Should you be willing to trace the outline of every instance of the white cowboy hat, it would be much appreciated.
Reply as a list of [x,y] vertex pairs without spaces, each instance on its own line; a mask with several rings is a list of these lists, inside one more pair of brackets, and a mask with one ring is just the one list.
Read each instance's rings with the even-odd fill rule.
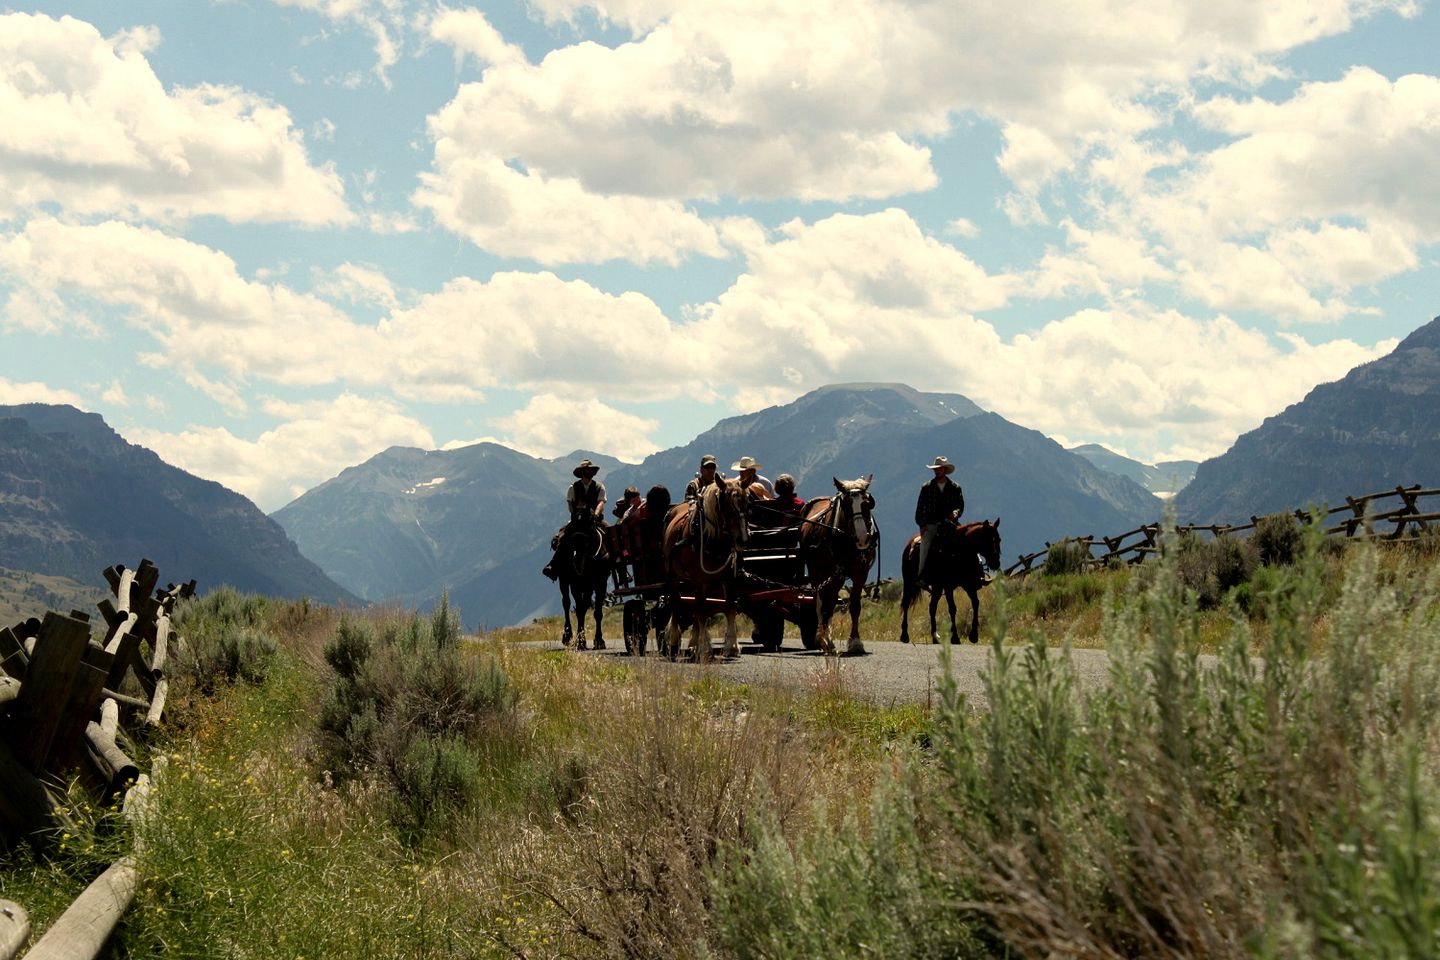
[[600,468],[588,458],[582,460],[572,471],[574,476],[581,477],[585,475],[593,476],[598,473]]
[[926,469],[943,469],[946,475],[953,473],[956,468],[945,456],[937,456],[933,463],[926,465]]
[[763,466],[755,461],[753,457],[743,456],[729,469],[734,470],[759,469]]

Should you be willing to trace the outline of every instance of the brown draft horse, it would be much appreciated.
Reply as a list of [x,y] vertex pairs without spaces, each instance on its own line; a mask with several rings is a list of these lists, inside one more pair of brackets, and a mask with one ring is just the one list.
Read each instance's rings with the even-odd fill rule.
[[[727,657],[739,656],[736,624],[735,579],[738,568],[737,550],[749,537],[749,497],[738,480],[720,480],[706,487],[700,501],[673,507],[662,540],[667,576],[667,605],[671,614],[666,636],[665,651],[672,659],[679,654],[682,587],[703,601],[692,614],[690,648],[703,663],[711,658],[711,644],[705,625],[708,613],[703,602],[714,588],[723,602],[727,625],[723,654]],[[693,523],[695,510],[701,511],[701,522]]]
[[577,649],[586,650],[586,615],[592,608],[595,625],[595,650],[605,649],[602,626],[604,606],[613,565],[602,526],[591,511],[580,509],[575,511],[572,523],[563,540],[555,565],[565,619],[562,643],[568,647],[573,639],[570,612],[572,595],[575,601],[577,630],[575,636]]
[[[932,643],[940,642],[935,618],[941,591],[947,601],[951,623],[951,643],[957,643],[956,608],[953,592],[956,586],[964,590],[973,608],[968,637],[971,643],[977,643],[979,630],[978,592],[985,582],[977,553],[991,570],[1000,570],[1000,519],[962,524],[953,519],[941,525],[927,559],[930,597],[929,607]],[[902,572],[903,576],[901,642],[908,643],[908,611],[922,588],[919,582],[918,562],[920,535],[916,534],[907,542],[902,555]]]
[[851,585],[848,604],[852,627],[844,655],[861,655],[865,653],[859,630],[860,610],[863,590],[875,561],[879,535],[873,516],[874,498],[867,492],[873,475],[848,481],[832,478],[838,493],[833,497],[813,500],[807,505],[800,533],[800,548],[815,588],[818,605],[818,637],[822,650],[827,654],[835,653],[830,624],[836,610],[841,585],[848,579]]

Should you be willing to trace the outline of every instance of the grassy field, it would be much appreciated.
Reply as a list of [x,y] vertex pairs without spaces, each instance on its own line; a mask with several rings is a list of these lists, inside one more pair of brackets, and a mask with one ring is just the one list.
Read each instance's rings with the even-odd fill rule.
[[[191,650],[172,695],[174,721],[163,739],[137,747],[143,768],[166,756],[157,816],[141,829],[143,885],[112,946],[113,957],[1408,957],[1440,954],[1440,723],[1440,567],[1431,548],[1336,550],[1311,541],[1285,563],[1252,563],[1237,583],[1219,550],[1203,564],[1182,544],[1147,569],[1068,573],[985,592],[985,639],[997,646],[985,713],[972,713],[945,683],[934,709],[869,707],[829,680],[795,692],[729,684],[721,667],[696,680],[646,662],[539,651],[513,641],[554,637],[553,622],[466,638],[448,609],[426,617],[395,611],[342,618],[324,608],[221,592],[191,603],[180,616]],[[3,862],[4,896],[24,905],[42,930],[97,871],[137,839],[111,810],[95,809],[75,790],[76,831],[49,860],[16,850]],[[1074,690],[1063,644],[1104,645],[1115,664],[1108,689],[1086,697]],[[883,601],[866,608],[867,642],[898,629],[898,613]],[[1219,657],[1213,670],[1197,666],[1202,649]]]
[[0,626],[10,626],[29,617],[42,617],[46,611],[53,610],[64,613],[77,609],[96,617],[95,603],[109,595],[104,586],[83,584],[65,577],[19,571],[0,567]]

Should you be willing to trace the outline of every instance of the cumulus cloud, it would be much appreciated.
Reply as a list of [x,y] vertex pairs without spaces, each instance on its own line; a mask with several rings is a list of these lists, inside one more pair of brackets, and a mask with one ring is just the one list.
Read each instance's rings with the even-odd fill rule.
[[389,447],[401,445],[432,449],[435,441],[427,428],[392,401],[346,393],[330,400],[296,404],[273,400],[265,404],[267,412],[283,422],[251,439],[236,435],[226,428],[195,425],[175,433],[146,428],[127,430],[127,439],[156,451],[163,459],[183,469],[218,482],[249,497],[267,512],[276,510],[311,487]]
[[[1186,3],[1156,5],[1139,0],[992,5],[917,4],[888,0],[829,0],[804,5],[782,0],[580,2],[544,0],[537,5],[547,17],[570,19],[585,11],[633,30],[635,40],[612,47],[587,42],[556,49],[535,65],[515,54],[473,10],[437,17],[448,41],[490,63],[481,81],[465,84],[432,122],[436,160],[416,201],[435,210],[442,223],[492,251],[516,255],[534,247],[550,264],[586,251],[536,240],[525,197],[562,190],[564,199],[539,208],[558,215],[567,206],[604,206],[606,215],[658,219],[653,206],[618,207],[619,197],[683,202],[727,198],[833,200],[888,197],[931,189],[937,182],[926,140],[949,134],[958,115],[989,117],[1003,128],[1007,144],[998,162],[1019,189],[1009,205],[1016,222],[1045,222],[1033,195],[1091,151],[1117,150],[1166,118],[1149,104],[1165,94],[1186,98],[1197,75],[1254,81],[1267,76],[1266,57],[1349,28],[1354,19],[1385,6],[1409,12],[1403,0],[1298,0],[1217,8]],[[637,234],[601,237],[607,255]],[[664,241],[682,245],[690,233]]]
[[483,66],[522,63],[526,61],[525,53],[516,45],[506,42],[503,37],[493,26],[482,11],[472,8],[456,9],[442,8],[428,21],[427,28],[430,39],[451,46],[455,51],[458,60],[468,56],[474,58]]
[[638,462],[659,447],[650,437],[659,425],[658,421],[629,414],[616,409],[593,397],[556,395],[543,393],[532,397],[525,407],[509,416],[498,419],[495,424],[508,434],[501,443],[540,458],[552,458],[576,449],[600,449],[619,459]]
[[603,196],[586,191],[575,178],[550,177],[537,170],[517,170],[481,147],[450,140],[443,117],[435,127],[442,132],[437,148],[437,172],[421,174],[422,187],[414,194],[415,204],[430,209],[440,224],[468,238],[482,249],[504,256],[527,258],[545,265],[625,259],[640,263],[656,261],[673,266],[694,252],[714,257],[724,256],[715,228],[676,201],[633,196]]
[[237,88],[211,85],[165,88],[143,55],[156,38],[142,29],[107,40],[92,25],[73,18],[11,13],[0,15],[0,217],[12,217],[43,204],[57,204],[72,213],[167,219],[209,214],[240,222],[288,221],[309,225],[341,224],[351,221],[339,176],[331,169],[311,164],[301,135],[285,108]]
[[[154,343],[140,358],[152,367],[166,367],[233,413],[246,409],[242,386],[256,379],[289,386],[335,384],[390,389],[399,396],[430,402],[471,401],[492,385],[552,391],[577,380],[640,398],[672,395],[707,359],[689,347],[654,303],[640,294],[611,295],[581,281],[564,281],[549,273],[503,272],[484,282],[462,277],[402,308],[387,277],[350,263],[319,279],[318,288],[328,297],[381,307],[384,315],[377,324],[361,324],[328,298],[241,276],[233,260],[217,250],[152,229],[114,222],[86,226],[38,218],[13,235],[0,234],[0,279],[16,288],[7,306],[21,304],[19,318],[5,314],[8,323],[28,322],[32,303],[52,304],[51,324],[71,323],[68,305],[76,301],[119,311]],[[636,362],[643,344],[644,364]]]
[[0,376],[0,404],[9,405],[31,403],[66,404],[84,409],[85,405],[77,395],[68,390],[52,387],[40,381],[27,381],[19,382]]

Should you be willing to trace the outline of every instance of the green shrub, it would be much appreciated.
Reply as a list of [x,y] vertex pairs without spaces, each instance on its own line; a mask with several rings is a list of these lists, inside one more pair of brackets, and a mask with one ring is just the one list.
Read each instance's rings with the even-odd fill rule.
[[1249,541],[1255,546],[1261,563],[1273,566],[1292,565],[1301,554],[1303,543],[1303,527],[1293,513],[1278,513],[1259,518]]
[[1211,609],[1219,606],[1231,591],[1247,582],[1259,563],[1258,554],[1254,545],[1249,541],[1223,535],[1208,540],[1189,532],[1177,538],[1171,550],[1176,577],[1183,588],[1194,592],[1201,609]]
[[396,823],[408,839],[419,842],[433,827],[465,809],[478,792],[480,780],[476,748],[508,720],[516,698],[507,676],[494,659],[469,656],[460,648],[458,619],[444,597],[429,620],[415,615],[377,627],[352,617],[343,617],[323,656],[335,672],[335,682],[323,700],[319,717],[325,764],[338,781],[373,772],[382,775],[396,795]]
[[1078,573],[1084,570],[1089,559],[1089,550],[1087,544],[1067,538],[1052,544],[1048,547],[1044,563],[1040,569],[1041,573],[1047,576],[1059,576]]
[[184,638],[174,674],[187,680],[203,691],[212,692],[216,683],[242,681],[261,685],[268,675],[278,651],[278,642],[270,624],[275,602],[258,595],[241,593],[229,587],[221,587],[200,598],[179,602],[173,617],[174,632]]

